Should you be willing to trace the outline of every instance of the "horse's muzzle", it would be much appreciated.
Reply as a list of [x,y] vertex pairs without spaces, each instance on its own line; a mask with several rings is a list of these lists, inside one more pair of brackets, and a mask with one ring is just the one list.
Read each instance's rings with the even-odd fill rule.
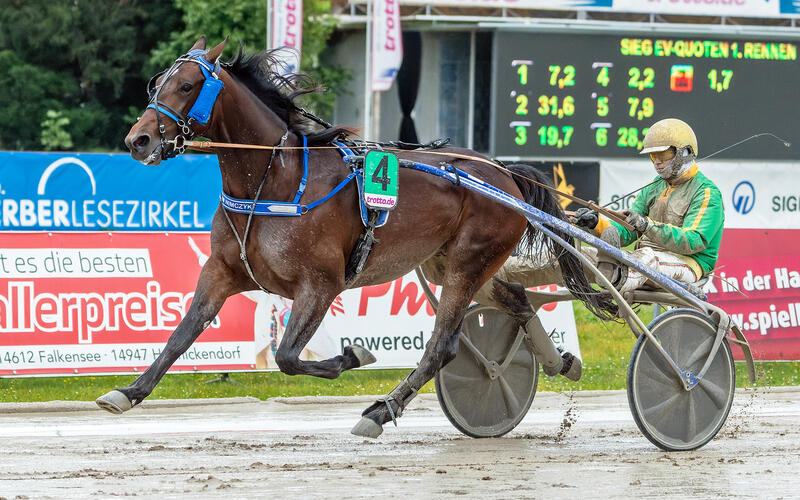
[[148,133],[141,131],[133,131],[127,135],[124,142],[130,151],[133,159],[148,164],[158,164],[161,159],[161,148],[159,142],[155,140]]

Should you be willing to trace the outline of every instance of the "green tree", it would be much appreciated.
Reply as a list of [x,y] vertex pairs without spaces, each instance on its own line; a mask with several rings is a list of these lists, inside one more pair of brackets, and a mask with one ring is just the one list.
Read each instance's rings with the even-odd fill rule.
[[40,141],[45,150],[62,150],[71,148],[73,144],[70,134],[66,129],[70,122],[69,118],[63,116],[62,112],[49,109],[46,113],[46,118],[41,125],[42,129]]
[[[175,0],[175,4],[183,13],[184,30],[172,32],[167,40],[158,45],[146,67],[150,75],[172,64],[176,57],[188,50],[200,36],[205,35],[210,46],[217,44],[227,36],[231,42],[226,48],[226,54],[233,55],[238,48],[238,42],[243,43],[245,50],[252,53],[263,50],[266,46],[266,0]],[[304,0],[303,41],[301,61],[301,70],[328,89],[326,93],[317,93],[301,97],[305,106],[324,116],[331,116],[337,93],[342,92],[350,77],[346,70],[321,63],[320,54],[326,49],[328,40],[337,22],[331,15],[331,4],[329,0]]]
[[0,79],[0,107],[4,115],[0,125],[0,149],[40,149],[43,135],[42,124],[46,122],[48,109],[69,120],[68,132],[76,149],[120,149],[129,124],[126,120],[131,105],[142,105],[145,82],[141,69],[157,41],[163,38],[164,33],[181,27],[180,17],[171,3],[154,0],[6,0],[0,12]]
[[[167,66],[202,34],[217,42],[229,34],[233,42],[243,41],[250,52],[265,48],[265,0],[97,0],[4,0],[0,15],[0,106],[4,117],[0,122],[0,149],[42,149],[42,137],[52,133],[53,123],[48,121],[47,113],[50,109],[69,121],[63,130],[68,133],[76,150],[122,150],[125,133],[146,104],[145,86],[148,79],[157,70]],[[320,64],[319,59],[334,26],[328,0],[306,0],[304,7],[304,48],[301,69],[332,89],[328,94],[308,96],[310,107],[323,115],[329,115],[336,94],[343,91],[348,75],[340,69]],[[230,55],[237,43],[231,43]]]

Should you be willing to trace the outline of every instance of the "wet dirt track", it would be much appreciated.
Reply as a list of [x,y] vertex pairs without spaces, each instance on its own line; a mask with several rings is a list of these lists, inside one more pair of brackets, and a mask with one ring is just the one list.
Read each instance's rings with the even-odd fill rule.
[[319,404],[319,399],[259,402],[239,400],[234,404],[174,407],[168,404],[148,402],[120,417],[99,410],[9,413],[20,408],[0,404],[0,498],[52,498],[129,495],[165,498],[346,497],[413,498],[611,498],[690,497],[791,498],[800,496],[800,388],[738,392],[727,424],[713,441],[696,452],[666,453],[654,447],[638,431],[628,409],[624,391],[563,394],[544,393],[537,395],[530,413],[518,428],[504,438],[475,440],[462,435],[449,424],[432,395],[420,396],[400,420],[397,430],[389,424],[380,439],[368,440],[348,434],[368,400]]

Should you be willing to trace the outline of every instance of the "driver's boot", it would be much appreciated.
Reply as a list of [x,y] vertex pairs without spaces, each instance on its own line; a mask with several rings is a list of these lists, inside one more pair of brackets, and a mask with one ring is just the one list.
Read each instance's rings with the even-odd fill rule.
[[523,327],[527,333],[532,345],[532,349],[534,354],[541,365],[545,374],[551,377],[560,374],[573,381],[578,381],[582,374],[582,364],[580,359],[568,352],[556,348],[552,340],[542,326],[538,316],[534,315]]

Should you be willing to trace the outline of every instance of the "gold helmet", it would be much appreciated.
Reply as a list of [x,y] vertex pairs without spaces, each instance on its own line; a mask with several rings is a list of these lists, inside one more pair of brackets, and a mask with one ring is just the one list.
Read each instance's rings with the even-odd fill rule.
[[644,139],[643,146],[640,154],[645,154],[665,151],[671,147],[680,148],[690,146],[692,154],[697,155],[698,151],[697,139],[691,127],[680,119],[669,118],[658,121],[650,127]]

